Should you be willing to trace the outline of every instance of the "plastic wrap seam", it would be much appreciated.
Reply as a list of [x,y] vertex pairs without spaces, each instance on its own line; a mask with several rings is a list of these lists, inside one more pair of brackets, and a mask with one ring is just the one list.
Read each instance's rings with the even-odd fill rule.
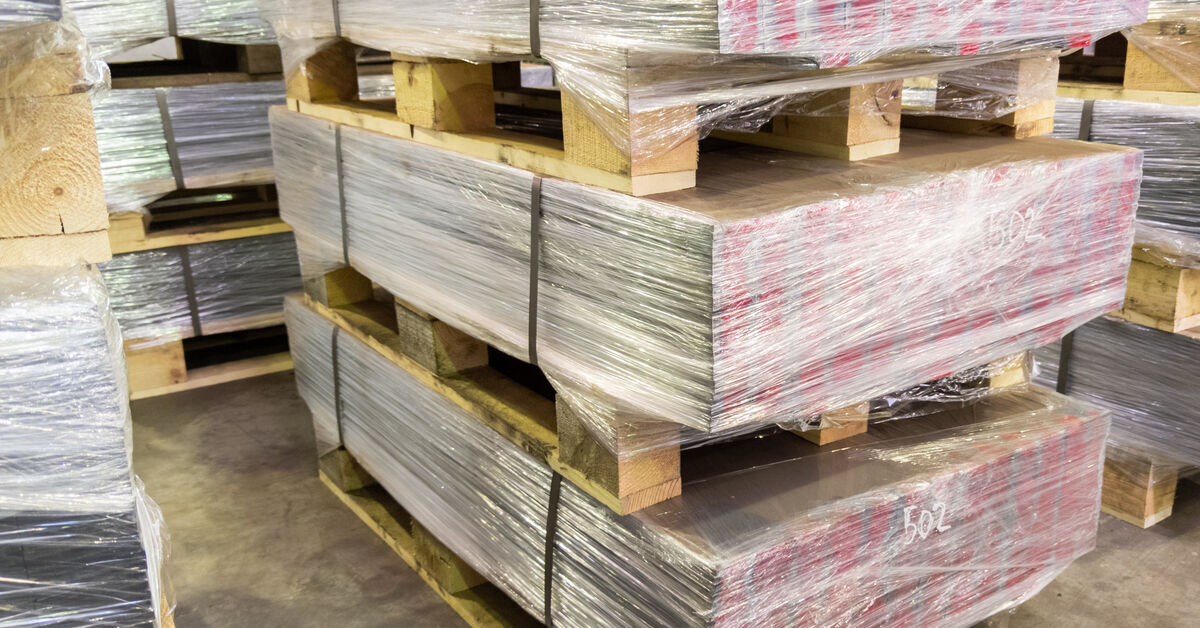
[[541,224],[542,212],[541,199],[542,177],[534,176],[531,183],[530,240],[529,287],[527,337],[529,364],[537,365],[537,323],[539,276],[541,241]]
[[167,88],[161,87],[155,89],[158,109],[170,165],[177,189],[185,189],[185,184],[175,136],[167,102],[168,93]]
[[195,282],[193,274],[188,246],[174,247],[178,252],[181,261],[183,281],[189,308],[189,312],[194,336],[202,336],[202,327],[200,317],[200,307],[195,288]]
[[557,471],[553,471],[548,502],[546,522],[546,533],[544,543],[544,579],[543,584],[544,602],[543,621],[547,628],[553,627],[552,607],[553,568],[556,540],[562,476]]

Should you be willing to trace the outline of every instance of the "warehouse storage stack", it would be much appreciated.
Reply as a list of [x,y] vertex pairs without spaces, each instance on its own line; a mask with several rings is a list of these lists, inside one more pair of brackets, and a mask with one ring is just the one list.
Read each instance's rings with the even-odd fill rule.
[[[78,12],[82,30],[97,53],[112,61],[113,90],[93,95],[92,101],[114,260],[102,267],[125,338],[134,399],[219,383],[290,368],[282,322],[282,296],[301,287],[291,230],[278,217],[267,116],[270,106],[285,103],[279,52],[269,25],[258,15],[255,2],[212,3],[137,0],[115,3],[68,2]],[[175,51],[160,58],[142,54],[140,47],[167,37]]]
[[[542,2],[535,17],[520,3],[283,2],[267,5],[283,49],[289,106],[270,112],[281,212],[295,232],[307,296],[288,299],[286,311],[301,392],[313,412],[323,478],[472,623],[533,621],[566,625],[738,625],[788,619],[802,625],[970,624],[1027,600],[1094,543],[1107,413],[1027,384],[1022,352],[1049,344],[1123,301],[1141,166],[1138,150],[1033,137],[1051,132],[1058,51],[1144,19],[1144,3],[1092,3],[1049,14],[1034,6],[959,3],[948,13],[888,22],[868,9],[834,20],[812,7],[754,12],[725,3]],[[361,100],[356,45],[383,51],[393,59],[394,99]],[[931,106],[902,117],[902,79],[937,74]],[[551,62],[560,90],[523,87],[518,62],[534,53]],[[978,540],[1010,538],[998,556]]]
[[1097,45],[1095,56],[1066,59],[1063,76],[1079,79],[1061,84],[1055,135],[1134,147],[1144,151],[1144,177],[1138,206],[1136,239],[1124,303],[1111,319],[1088,324],[1062,344],[1038,350],[1042,381],[1070,394],[1105,405],[1113,410],[1113,428],[1106,465],[1104,511],[1146,528],[1172,513],[1177,478],[1200,464],[1200,417],[1191,398],[1197,375],[1195,338],[1200,332],[1200,185],[1196,147],[1200,132],[1200,14],[1194,3],[1153,1],[1149,21]]
[[104,87],[105,67],[93,60],[69,13],[56,4],[25,2],[6,6],[0,21],[0,116],[4,170],[0,190],[0,372],[0,506],[5,548],[0,553],[0,616],[10,625],[83,625],[172,626],[172,603],[162,575],[167,535],[157,507],[146,495],[132,469],[128,390],[119,332],[98,270],[82,264],[109,259],[107,221],[88,92]]

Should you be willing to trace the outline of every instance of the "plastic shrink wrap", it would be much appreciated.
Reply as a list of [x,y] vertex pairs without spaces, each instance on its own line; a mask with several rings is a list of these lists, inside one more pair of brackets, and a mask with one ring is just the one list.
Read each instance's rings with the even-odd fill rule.
[[[294,239],[290,234],[284,233],[122,254],[102,265],[103,276],[111,294],[113,310],[125,338],[140,341],[177,339],[282,323],[282,300],[284,294],[302,289]],[[188,293],[189,274],[194,293],[198,329],[194,327],[192,306]]]
[[[316,415],[317,431],[327,446],[340,433],[346,448],[422,525],[535,617],[560,626],[635,625],[962,626],[1021,603],[1042,588],[1075,558],[1093,548],[1098,513],[1101,463],[1108,420],[1103,410],[1036,387],[993,396],[968,410],[890,423],[830,451],[786,434],[695,450],[695,465],[684,459],[684,495],[629,516],[619,516],[566,482],[556,505],[551,506],[551,472],[529,455],[354,337],[342,333],[336,342],[340,403],[334,400],[333,324],[290,296],[285,305],[300,391]],[[558,511],[549,567],[546,563],[546,520],[549,507]],[[548,618],[543,603],[546,570],[551,588]]]
[[[93,100],[102,171],[109,211],[138,211],[157,198],[176,189],[271,182],[273,178],[268,121],[268,108],[286,102],[282,81],[228,83],[183,87],[113,90],[96,96]],[[177,169],[173,165],[169,146],[173,142],[177,156]]]
[[[1143,180],[1137,215],[1137,242],[1139,246],[1174,265],[1200,267],[1200,107],[1166,105],[1118,100],[1093,100],[1088,137],[1082,139],[1134,147],[1143,150]],[[1056,135],[1079,137],[1084,101],[1076,99],[1059,99],[1056,117]]]
[[[1065,373],[1067,393],[1074,397],[1104,406],[1112,410],[1111,444],[1125,451],[1139,454],[1161,464],[1200,466],[1200,411],[1197,399],[1196,373],[1200,372],[1200,339],[1149,328],[1110,317],[1104,317],[1091,322],[1075,331]],[[1057,343],[1035,351],[1038,381],[1053,387],[1060,376],[1061,347]]]
[[[1057,50],[1088,44],[1094,37],[1145,21],[1145,0],[1103,0],[1069,3],[947,1],[930,3],[792,2],[761,3],[718,0],[685,1],[671,0],[546,0],[539,3],[536,23],[540,56],[551,62],[558,80],[620,150],[630,146],[630,126],[636,126],[638,143],[664,150],[712,129],[755,130],[803,93],[965,69],[1009,56],[1054,55]],[[460,59],[476,62],[512,61],[530,57],[530,4],[514,0],[429,2],[353,0],[327,0],[260,0],[261,8],[279,36],[289,77],[303,61],[341,36],[358,45],[420,57]],[[1000,98],[984,118],[998,117],[1031,103]],[[985,87],[994,80],[986,66],[979,74],[962,77],[966,87]],[[994,92],[1010,93],[1011,74],[1004,71]],[[870,99],[849,105],[876,112],[878,104]],[[981,115],[967,107],[968,118]]]
[[1148,20],[1123,31],[1129,43],[1167,70],[1180,86],[1200,92],[1200,6],[1193,0],[1153,0],[1149,3]]
[[165,539],[161,516],[132,473],[128,397],[121,338],[98,273],[81,268],[10,268],[0,272],[0,462],[0,532],[5,540],[0,553],[0,615],[5,626],[90,625],[153,626],[168,610],[160,579]]
[[[708,433],[803,419],[1056,340],[1075,326],[1122,304],[1140,167],[1139,153],[1128,149],[1038,138],[1016,141],[914,132],[898,154],[853,164],[745,147],[704,153],[696,189],[638,198],[557,179],[540,181],[540,257],[537,269],[537,362],[576,412],[610,443],[619,429],[664,429],[663,441],[701,439]],[[370,132],[334,124],[275,108],[272,123],[281,213],[294,228],[306,277],[349,264],[393,294],[515,357],[529,359],[531,173]]]
[[76,15],[81,29],[98,56],[105,57],[171,36],[234,44],[254,44],[275,43],[274,35],[269,25],[259,14],[256,0],[134,0],[63,0]]

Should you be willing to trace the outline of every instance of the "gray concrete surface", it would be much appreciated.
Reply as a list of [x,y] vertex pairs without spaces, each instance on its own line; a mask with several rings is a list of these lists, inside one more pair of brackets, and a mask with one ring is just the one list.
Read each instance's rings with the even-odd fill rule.
[[[462,626],[462,622],[424,583],[317,480],[309,413],[297,395],[290,372],[133,403],[135,464],[151,495],[163,506],[173,545],[170,567],[178,602],[177,625],[181,628],[293,627]],[[1070,567],[1050,586],[1011,615],[1010,628],[1072,626],[1196,626],[1200,617],[1200,486],[1182,481],[1174,516],[1146,531],[1102,514],[1097,549]]]

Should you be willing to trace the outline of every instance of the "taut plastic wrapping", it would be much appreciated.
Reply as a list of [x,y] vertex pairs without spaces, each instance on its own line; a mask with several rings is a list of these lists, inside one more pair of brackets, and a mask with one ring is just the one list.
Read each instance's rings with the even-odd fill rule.
[[[1145,0],[1097,0],[1069,3],[947,1],[931,3],[773,2],[647,0],[544,0],[538,4],[539,54],[553,64],[557,79],[619,148],[628,148],[630,122],[637,116],[638,143],[666,149],[708,129],[745,130],[757,128],[801,93],[966,69],[1006,57],[1055,54],[1057,50],[1089,44],[1095,36],[1142,22],[1146,12]],[[518,0],[414,2],[381,2],[377,0],[338,0],[336,7],[328,0],[259,0],[280,38],[287,73],[339,35],[363,46],[417,56],[485,62],[518,60],[530,56],[530,4]],[[966,84],[990,82],[986,66],[980,76],[965,78]]]
[[[1141,160],[1136,150],[1043,139],[1014,141],[912,132],[898,154],[855,164],[745,147],[704,153],[696,189],[638,198],[557,179],[542,180],[537,315],[537,359],[559,392],[605,440],[643,420],[656,421],[668,441],[806,418],[1054,341],[1079,324],[1122,304]],[[282,216],[296,231],[303,272],[311,275],[349,264],[403,300],[520,359],[528,359],[531,172],[349,127],[340,129],[340,167],[334,124],[277,108],[271,120]]]
[[160,514],[132,472],[128,391],[120,332],[109,311],[107,295],[97,272],[80,268],[17,268],[0,271],[0,492],[0,533],[5,539],[0,554],[0,613],[4,626],[88,625],[154,626],[169,610],[159,576],[166,542]]
[[[122,254],[100,266],[112,296],[113,310],[126,338],[136,340],[168,340],[265,326],[282,323],[282,299],[284,294],[302,289],[294,239],[291,234],[283,233],[186,246]],[[186,276],[190,272],[200,329],[194,329]]]
[[[1196,374],[1200,372],[1200,339],[1153,329],[1106,316],[1076,329],[1067,368],[1067,394],[1106,407],[1112,410],[1111,444],[1125,451],[1137,453],[1163,464],[1200,466],[1200,406],[1197,402]],[[1037,380],[1051,386],[1056,385],[1059,375],[1061,345],[1055,344],[1036,350]]]
[[[423,526],[535,617],[560,626],[924,625],[964,626],[1011,607],[1035,594],[1073,560],[1093,547],[1098,514],[1101,463],[1108,421],[1103,410],[1036,388],[993,396],[968,411],[889,423],[836,449],[821,449],[789,434],[704,448],[684,460],[684,495],[629,516],[618,516],[568,483],[562,483],[550,567],[545,564],[551,472],[533,458],[355,338],[343,333],[336,343],[340,403],[333,398],[332,324],[290,296],[286,308],[300,391],[318,416],[318,432],[340,429],[346,448]],[[550,570],[550,607],[545,615],[543,581]],[[340,405],[340,427],[331,410]]]
[[[93,103],[107,203],[111,212],[140,210],[157,198],[180,187],[193,188],[270,182],[273,177],[267,113],[270,107],[285,103],[284,85],[278,81],[226,83],[185,87],[115,90],[95,96]],[[170,149],[172,141],[178,156],[178,178],[172,163]],[[164,124],[164,117],[169,122],[170,138]]]
[[[269,24],[260,17],[256,0],[222,0],[218,2],[206,0],[64,0],[65,4],[77,15],[80,27],[98,56],[107,57],[170,36],[176,36],[232,44],[257,44],[274,43],[275,39]],[[174,20],[172,25],[169,5],[173,8]]]
[[[1200,107],[1176,106],[1118,100],[1096,100],[1092,106],[1089,140],[1133,147],[1143,150],[1143,180],[1137,215],[1137,241],[1140,246],[1175,265],[1200,267],[1200,132]],[[1056,117],[1056,135],[1078,137],[1084,101],[1076,99],[1059,99]]]

